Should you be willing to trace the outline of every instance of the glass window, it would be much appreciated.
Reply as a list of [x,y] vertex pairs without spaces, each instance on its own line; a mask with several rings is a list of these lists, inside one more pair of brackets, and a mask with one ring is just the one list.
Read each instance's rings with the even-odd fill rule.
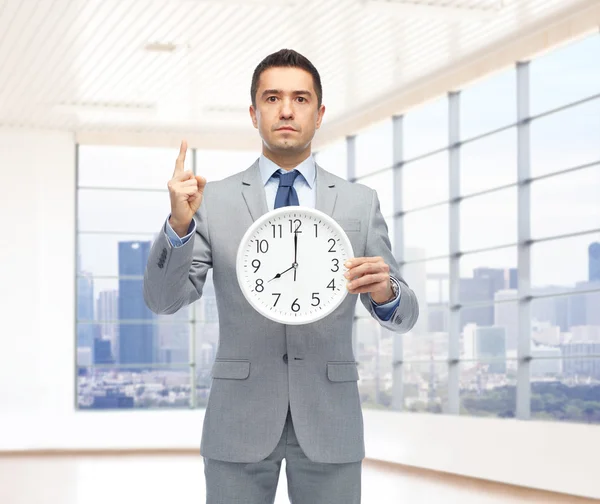
[[600,98],[592,101],[533,120],[530,127],[531,161],[531,170],[532,176],[538,176],[586,164],[600,162]]
[[404,401],[404,410],[413,412],[448,413],[448,364],[445,362],[439,362],[431,361],[430,363],[412,362],[406,362],[402,365],[403,375]]
[[492,338],[498,342],[503,341],[503,356],[515,358],[518,338],[518,306],[516,302],[514,293],[507,291],[501,291],[494,294],[495,303],[491,304],[475,306],[468,306],[468,302],[481,302],[481,299],[470,300],[463,294],[465,306],[460,309],[461,344],[462,354],[465,359],[477,359],[490,357],[490,355],[478,352],[474,342],[474,338]]
[[415,208],[422,207],[430,204],[443,202],[449,200],[449,185],[448,152],[443,150],[443,152],[422,158],[416,161],[405,164],[401,169],[402,183],[402,206],[403,210],[409,210]]
[[342,178],[347,179],[347,143],[345,139],[326,145],[315,154],[316,163],[324,169]]
[[465,199],[461,202],[460,211],[460,244],[461,250],[471,250],[513,243],[517,243],[517,187],[512,187]]
[[174,365],[166,369],[128,369],[117,366],[110,366],[99,368],[90,368],[80,364],[78,368],[77,387],[79,409],[127,409],[190,408],[190,392],[189,365]]
[[517,139],[516,128],[512,128],[462,145],[460,149],[460,194],[470,194],[517,182]]
[[590,281],[590,267],[591,261],[589,249],[592,244],[600,241],[600,233],[592,233],[584,235],[535,243],[531,246],[531,285],[535,293],[545,293],[551,288],[550,292],[570,290],[581,282]]
[[248,151],[216,150],[197,150],[196,159],[197,162],[196,173],[203,176],[209,181],[221,180],[236,173],[244,171],[254,164],[260,155],[260,151],[256,150]]
[[[600,387],[598,383],[600,379],[600,343],[567,343],[558,347],[542,347],[531,349],[534,357],[530,364],[531,376],[531,418],[538,420],[562,421],[600,424]],[[585,357],[592,352],[597,357]],[[561,352],[564,357],[560,357]]]
[[538,238],[591,230],[600,228],[600,163],[594,166],[539,180],[531,183],[531,233],[533,238]]
[[377,191],[381,213],[385,218],[393,216],[394,198],[393,171],[390,169],[378,173],[360,178],[357,183],[363,184]]
[[597,63],[600,59],[600,35],[594,34],[555,49],[546,54],[533,60],[530,64],[531,111],[533,115],[571,103],[600,93],[600,67]]
[[103,232],[146,233],[154,235],[160,231],[171,211],[169,195],[168,191],[153,192],[120,190],[78,189],[78,225],[81,232]]
[[444,204],[423,210],[406,213],[403,217],[404,221],[404,237],[405,251],[411,248],[421,249],[426,258],[449,255],[449,233],[448,229],[449,225],[449,208],[448,204]]
[[[516,414],[516,361],[509,361],[498,359],[482,359],[482,360],[462,362],[460,372],[460,414],[469,416],[514,418]],[[492,345],[493,341],[487,344]]]
[[385,168],[391,168],[393,164],[393,128],[392,119],[390,118],[371,126],[356,135],[356,176],[361,176]]
[[446,95],[433,101],[408,111],[403,120],[403,134],[404,138],[403,145],[404,150],[403,155],[404,160],[409,160],[413,158],[439,149],[448,146],[449,141],[448,130],[448,101]]
[[[120,146],[79,146],[79,154],[78,185],[86,187],[101,187],[151,189],[162,189],[167,191],[167,184],[172,177],[175,165],[179,152],[179,147],[170,149],[162,148],[143,148]],[[192,170],[192,150],[188,148],[184,169]]]
[[515,123],[517,119],[516,115],[517,109],[516,92],[517,88],[516,77],[516,69],[511,67],[475,83],[464,89],[460,94],[460,128],[461,138],[465,139]]
[[517,250],[515,246],[478,253],[463,255],[460,259],[460,279],[459,298],[461,302],[494,302],[496,295],[505,298],[511,293],[514,298],[517,294]]

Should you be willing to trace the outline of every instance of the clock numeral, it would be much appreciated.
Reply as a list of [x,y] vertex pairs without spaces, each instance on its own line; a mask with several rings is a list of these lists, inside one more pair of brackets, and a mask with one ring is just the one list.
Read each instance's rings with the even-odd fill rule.
[[276,298],[274,305],[272,306],[276,306],[276,305],[281,295],[281,293],[274,293],[271,295],[277,296],[277,300]]
[[312,294],[312,298],[313,302],[315,300],[318,302],[315,304],[311,303],[312,306],[318,306],[320,303],[320,298],[318,296],[319,293],[317,292]]
[[[298,230],[300,229],[302,223],[300,219],[291,219],[289,220],[290,226],[290,233],[296,233],[294,232],[301,233],[303,232]],[[294,230],[293,228],[294,224],[296,226]]]
[[278,224],[278,225],[273,224],[272,226],[273,232],[273,238],[276,238],[276,227],[279,227],[279,238],[282,238],[282,228],[283,228],[282,224]]
[[327,288],[332,288],[330,289],[335,290],[335,282],[333,278],[330,283],[327,286]]
[[335,239],[331,238],[327,241],[329,242],[327,243],[332,242],[331,246],[329,250],[329,252],[337,252],[334,249],[335,243]]
[[339,271],[339,260],[336,258],[335,258],[331,260],[334,262],[335,262],[335,269],[331,269],[332,272],[336,272]]
[[318,224],[315,223],[314,225],[315,227],[315,238],[319,237],[318,236]]
[[264,240],[258,240],[256,241],[257,249],[257,253],[265,253],[268,251],[268,247],[269,247],[268,241],[263,239]]
[[298,299],[297,297],[292,304],[291,307],[292,311],[297,312],[300,310],[300,305],[297,303]]
[[259,278],[259,279],[256,280],[255,290],[258,292],[263,292],[264,288],[263,284],[263,280]]
[[255,274],[257,272],[261,265],[261,264],[260,260],[256,259],[255,258],[252,262],[252,267],[256,268],[255,269],[254,272]]

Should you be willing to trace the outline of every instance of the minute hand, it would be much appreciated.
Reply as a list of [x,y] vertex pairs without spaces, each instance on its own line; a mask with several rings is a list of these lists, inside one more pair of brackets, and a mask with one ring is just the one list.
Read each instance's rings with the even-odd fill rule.
[[[295,251],[294,260],[294,264],[297,268],[297,246],[298,238],[297,231],[295,231],[294,236],[294,247]],[[296,281],[296,267],[294,270],[294,281]]]

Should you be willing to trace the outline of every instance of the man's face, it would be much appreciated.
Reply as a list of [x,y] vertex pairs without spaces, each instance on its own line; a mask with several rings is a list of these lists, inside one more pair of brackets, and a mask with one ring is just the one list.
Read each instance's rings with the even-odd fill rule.
[[[258,129],[259,133],[265,144],[271,151],[283,154],[287,152],[300,153],[309,146],[316,131],[320,126],[325,109],[324,104],[319,108],[311,74],[303,69],[291,67],[274,67],[266,70],[260,76],[256,98],[256,108],[250,105],[250,113],[254,127]],[[292,129],[281,129],[287,127]]]

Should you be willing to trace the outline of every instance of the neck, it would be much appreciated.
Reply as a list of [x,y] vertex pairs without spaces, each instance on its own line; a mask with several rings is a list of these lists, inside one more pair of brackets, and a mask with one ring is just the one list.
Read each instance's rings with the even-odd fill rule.
[[263,145],[263,155],[276,164],[287,171],[290,171],[307,159],[311,154],[310,146],[300,153],[293,152],[286,153],[282,155],[269,150]]

